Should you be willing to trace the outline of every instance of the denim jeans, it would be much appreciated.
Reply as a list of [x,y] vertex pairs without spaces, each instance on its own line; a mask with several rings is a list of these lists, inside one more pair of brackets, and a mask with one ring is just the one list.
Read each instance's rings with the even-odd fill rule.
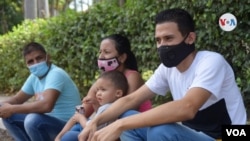
[[71,130],[67,132],[62,136],[61,141],[78,141],[78,136],[80,133],[80,131],[71,131]]
[[67,122],[44,114],[40,114],[32,113],[30,114],[15,114],[8,118],[4,119],[3,118],[3,123],[5,126],[8,132],[15,140],[16,141],[54,141],[54,140],[57,135],[62,129],[66,123]]
[[62,136],[61,141],[78,141],[78,137],[79,133],[83,130],[82,126],[78,123],[74,125],[70,130],[71,131],[68,131]]
[[[164,124],[150,127],[140,128],[129,130],[123,132],[120,137],[121,141],[154,141],[152,140],[159,141],[214,141],[216,140],[207,135],[202,132],[199,132],[192,129],[181,124],[177,123],[172,123],[170,124]],[[139,113],[139,112],[131,110],[126,112],[119,118],[122,118],[133,115]]]

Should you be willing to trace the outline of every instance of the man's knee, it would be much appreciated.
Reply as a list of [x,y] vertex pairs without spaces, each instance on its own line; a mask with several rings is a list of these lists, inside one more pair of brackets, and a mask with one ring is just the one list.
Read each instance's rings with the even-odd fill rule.
[[[148,129],[147,136],[148,139],[157,139],[162,140],[162,138],[173,137],[175,136],[176,132],[175,127],[176,129],[175,124],[165,124],[163,125],[153,126]],[[166,132],[163,131],[168,131]]]
[[41,115],[40,114],[32,113],[30,114],[28,114],[25,119],[24,122],[24,126],[27,131],[28,128],[28,130],[32,128],[36,127],[40,124],[38,123],[41,123],[40,119]]
[[120,116],[119,118],[123,118],[126,117],[140,113],[139,111],[133,110],[129,110],[125,112],[121,115]]
[[67,132],[62,136],[61,141],[78,141],[78,136],[80,132],[74,131],[69,131]]

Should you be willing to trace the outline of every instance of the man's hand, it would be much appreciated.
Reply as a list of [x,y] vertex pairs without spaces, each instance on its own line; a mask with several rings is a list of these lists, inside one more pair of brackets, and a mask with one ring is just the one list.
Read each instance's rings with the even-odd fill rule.
[[85,141],[115,141],[119,138],[121,133],[122,133],[122,130],[119,128],[121,124],[119,120],[118,120],[113,123],[95,132],[91,138],[91,139]]
[[81,141],[91,141],[91,139],[93,135],[97,129],[96,123],[95,123],[91,121],[86,125],[86,126],[82,132],[81,130],[81,132],[78,136],[78,140]]
[[1,104],[0,109],[0,117],[3,118],[7,118],[11,116],[12,115],[11,104],[7,103],[3,103],[5,104]]

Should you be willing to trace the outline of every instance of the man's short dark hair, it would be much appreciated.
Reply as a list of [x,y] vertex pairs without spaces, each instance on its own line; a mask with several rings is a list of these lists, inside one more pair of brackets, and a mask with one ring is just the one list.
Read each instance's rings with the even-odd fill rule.
[[46,53],[46,52],[43,46],[40,44],[36,42],[32,42],[28,43],[28,44],[24,46],[23,51],[23,56],[25,56],[30,53],[34,51],[40,51],[44,53],[45,55]]
[[186,10],[178,8],[175,8],[171,9],[167,9],[162,11],[156,15],[155,22],[156,26],[157,24],[161,24],[165,22],[175,22],[177,24],[178,28],[182,35],[182,36],[186,36],[189,32],[194,32],[195,30],[195,24],[192,17]]

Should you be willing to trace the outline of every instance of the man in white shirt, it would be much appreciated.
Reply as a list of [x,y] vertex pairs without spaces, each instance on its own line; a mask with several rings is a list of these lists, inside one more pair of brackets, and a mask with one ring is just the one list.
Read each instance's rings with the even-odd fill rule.
[[[118,100],[107,110],[89,124],[79,136],[79,141],[87,141],[87,139],[93,141],[112,141],[120,136],[122,141],[141,141],[145,140],[152,141],[209,141],[213,141],[218,138],[221,138],[221,125],[246,124],[246,113],[241,94],[235,80],[234,73],[231,67],[223,57],[223,56],[215,52],[207,51],[195,51],[195,44],[196,36],[194,22],[191,15],[184,9],[168,9],[161,12],[157,15],[155,21],[156,25],[155,30],[155,37],[158,51],[161,61],[161,63],[152,76],[141,88],[127,96]],[[164,95],[169,91],[172,93],[173,101],[162,104],[146,112],[141,113],[130,110],[136,107],[145,100],[152,98],[156,95]],[[121,118],[103,129],[95,132],[96,126],[116,118],[120,116]]]

